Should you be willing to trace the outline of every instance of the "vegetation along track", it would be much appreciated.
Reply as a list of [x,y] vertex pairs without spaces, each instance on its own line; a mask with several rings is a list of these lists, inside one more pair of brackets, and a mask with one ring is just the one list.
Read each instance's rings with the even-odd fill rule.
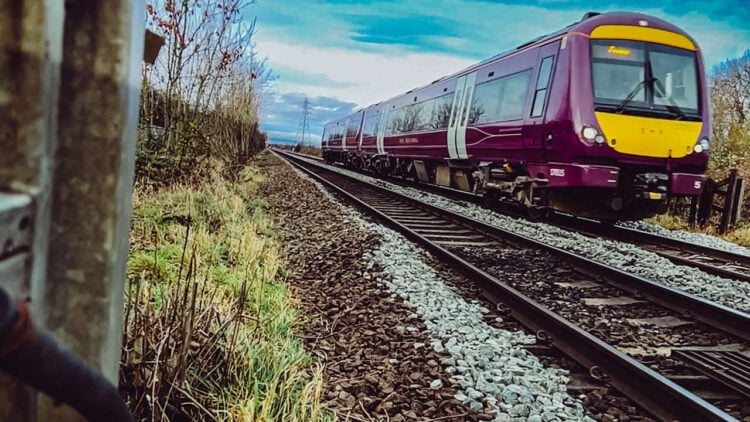
[[[732,335],[746,342],[750,339],[750,315],[724,307],[518,235],[420,202],[378,186],[355,179],[326,166],[284,154],[285,158],[325,185],[344,196],[430,251],[437,257],[481,284],[488,294],[512,308],[513,316],[538,335],[590,370],[593,375],[608,382],[656,416],[664,419],[713,420],[732,419],[728,414],[698,396],[700,390],[715,390],[720,386],[729,387],[734,393],[711,397],[714,403],[741,418],[747,413],[746,387],[747,357],[740,351],[745,348]],[[557,260],[563,262],[557,268],[561,278],[578,293],[594,287],[593,293],[613,296],[598,299],[601,312],[613,313],[614,326],[625,320],[637,321],[636,325],[604,330],[596,327],[577,308],[585,308],[586,298],[580,298],[583,303],[568,302],[567,308],[558,306],[559,298],[567,295],[557,291],[561,284],[540,285],[522,277],[504,277],[493,257],[520,250],[546,254],[542,261]],[[656,328],[648,331],[657,343],[672,340],[668,347],[675,357],[667,358],[647,354],[638,360],[618,350],[629,331],[636,332],[638,323],[651,324]],[[711,360],[723,362],[726,370],[720,371],[703,364]],[[633,297],[622,295],[622,290],[630,292]]]
[[[601,223],[599,221],[553,212],[545,221],[551,224],[586,235],[630,243],[670,260],[675,264],[695,267],[709,274],[744,282],[750,282],[750,256],[667,237],[633,228]],[[473,193],[431,184],[419,183],[406,179],[391,177],[388,181],[398,185],[420,189],[456,200],[482,205],[484,201],[482,196]],[[497,211],[515,217],[529,219],[528,213],[513,205],[501,204],[493,208]],[[323,162],[320,158],[306,155],[305,158]]]

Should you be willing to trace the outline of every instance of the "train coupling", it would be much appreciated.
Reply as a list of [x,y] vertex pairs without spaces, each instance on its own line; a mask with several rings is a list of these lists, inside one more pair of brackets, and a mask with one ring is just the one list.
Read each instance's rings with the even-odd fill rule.
[[669,185],[669,175],[662,173],[642,173],[635,176],[632,186],[635,195],[633,196],[649,200],[658,200],[656,201],[666,200],[668,196],[667,194]]

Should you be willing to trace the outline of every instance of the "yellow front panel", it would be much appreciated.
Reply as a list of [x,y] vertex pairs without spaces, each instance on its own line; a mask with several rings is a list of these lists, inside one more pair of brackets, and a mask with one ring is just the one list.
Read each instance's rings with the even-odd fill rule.
[[639,41],[656,43],[694,51],[698,49],[694,44],[687,36],[664,30],[646,27],[623,25],[602,25],[595,28],[590,34],[590,38],[595,39],[615,39]]
[[680,121],[601,112],[595,112],[596,116],[601,129],[606,138],[608,143],[615,151],[626,154],[660,158],[681,158],[692,152],[693,148],[699,137],[702,127],[702,122]]

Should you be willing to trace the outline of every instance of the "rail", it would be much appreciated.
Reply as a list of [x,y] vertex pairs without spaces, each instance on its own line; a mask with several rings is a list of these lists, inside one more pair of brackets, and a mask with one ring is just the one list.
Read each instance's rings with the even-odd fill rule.
[[[514,317],[533,331],[548,339],[552,344],[593,373],[602,373],[609,383],[659,418],[666,420],[733,420],[729,415],[689,391],[566,320],[513,288],[391,217],[307,167],[313,167],[318,171],[328,171],[366,186],[374,191],[385,192],[406,201],[416,203],[428,210],[431,206],[370,183],[364,182],[314,163],[302,163],[289,154],[280,153],[292,164],[328,188],[338,193],[359,207],[420,245],[464,275],[482,285],[489,293],[512,309]],[[451,214],[450,219],[466,218]],[[614,276],[625,278],[628,274],[622,273]],[[747,339],[747,328],[737,327],[744,332]],[[536,242],[530,239],[518,239],[524,242]],[[696,302],[706,305],[701,299]]]
[[[713,248],[631,228],[614,225],[603,224],[595,220],[581,218],[559,213],[552,213],[546,222],[569,230],[573,230],[583,234],[632,243],[659,255],[679,265],[691,266],[713,275],[750,283],[750,256],[720,249]],[[397,185],[415,188],[453,199],[483,206],[483,197],[473,193],[438,185],[421,183],[399,178],[387,178],[388,181]],[[501,206],[495,210],[511,217],[528,219],[528,215],[514,206]],[[298,154],[302,157],[322,161],[316,157]]]

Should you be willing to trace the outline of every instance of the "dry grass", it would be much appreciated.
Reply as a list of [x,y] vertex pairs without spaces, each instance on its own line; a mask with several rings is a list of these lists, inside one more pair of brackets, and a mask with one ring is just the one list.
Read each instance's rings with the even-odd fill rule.
[[313,366],[294,330],[297,316],[284,285],[279,281],[281,269],[278,245],[265,212],[265,202],[254,195],[262,177],[251,168],[245,168],[234,183],[226,182],[216,170],[201,184],[193,186],[173,186],[150,192],[137,187],[134,196],[134,212],[125,317],[121,385],[138,420],[179,420],[300,421],[333,419],[331,414],[321,410],[322,370]]
[[750,247],[750,226],[747,222],[743,222],[732,228],[729,232],[722,236],[725,240],[736,243],[742,246]]
[[719,237],[742,246],[750,247],[750,224],[746,223],[740,223],[732,228],[723,235],[718,234],[717,228],[713,226],[699,227],[690,227],[687,220],[678,216],[667,214],[662,214],[646,220],[647,222],[661,226],[671,230],[683,230],[697,233],[701,233]]

